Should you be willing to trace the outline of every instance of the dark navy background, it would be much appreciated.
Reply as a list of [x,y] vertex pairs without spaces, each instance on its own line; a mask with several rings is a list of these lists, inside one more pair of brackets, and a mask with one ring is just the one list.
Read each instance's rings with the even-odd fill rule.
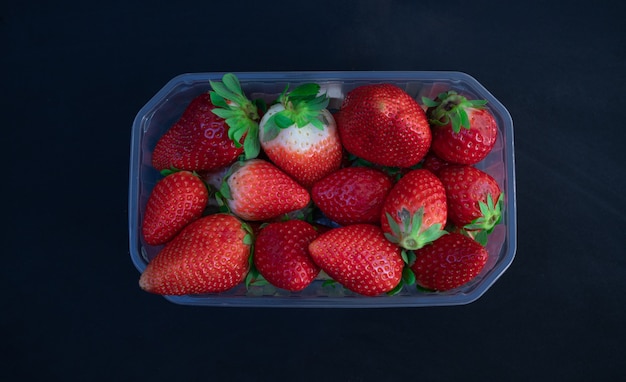
[[[271,2],[154,1],[58,2],[4,0],[0,4],[0,108],[3,204],[0,335],[0,380],[99,381],[318,381],[478,380],[497,381],[614,381],[626,379],[623,360],[626,349],[626,268],[624,150],[626,67],[626,30],[619,1],[521,2],[453,1],[359,1]],[[471,74],[508,108],[514,121],[517,174],[518,249],[512,266],[482,298],[467,306],[401,309],[244,309],[177,306],[137,288],[138,274],[129,257],[127,218],[130,127],[137,112],[169,79],[186,72],[290,70],[454,70]]]

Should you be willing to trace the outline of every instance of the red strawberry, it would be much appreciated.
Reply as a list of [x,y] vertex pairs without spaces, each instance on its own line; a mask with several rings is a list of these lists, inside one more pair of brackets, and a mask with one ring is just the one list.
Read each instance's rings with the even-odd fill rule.
[[203,94],[193,99],[180,118],[158,141],[152,154],[152,165],[158,170],[173,168],[195,171],[213,171],[230,164],[240,155],[245,152],[247,158],[255,158],[259,151],[257,138],[259,117],[257,107],[245,97],[237,79],[234,75],[228,74],[223,77],[224,84],[210,82],[215,91]]
[[157,183],[151,192],[146,207],[142,224],[142,233],[147,244],[152,245],[160,245],[169,241],[182,229],[188,224],[201,216],[207,205],[209,195],[207,187],[199,177],[188,171],[171,172]]
[[243,223],[232,215],[219,213],[200,218],[186,227],[152,259],[140,277],[139,286],[147,292],[164,295],[178,295],[208,293],[219,293],[230,289],[243,281],[249,269],[249,261],[252,239],[250,234]]
[[231,167],[223,183],[218,196],[225,202],[232,213],[245,220],[254,221],[268,220],[290,212],[305,208],[310,203],[310,196],[307,190],[270,162],[260,159],[251,159],[253,160],[235,162]]
[[388,84],[372,84],[358,87],[348,93],[342,104],[340,113],[336,115],[336,119],[342,143],[347,151],[356,156],[378,165],[394,167],[410,167],[421,161],[426,154],[431,144],[431,131],[424,111],[418,103],[402,89],[394,85]]
[[432,129],[432,151],[440,158],[449,162],[461,164],[476,164],[485,158],[493,148],[496,142],[497,134],[497,124],[493,115],[483,106],[488,102],[484,100],[469,100],[453,91],[441,93],[434,101],[424,97],[423,102],[428,106],[427,113]]
[[381,215],[381,227],[388,239],[406,249],[413,250],[418,249],[441,236],[447,220],[447,210],[445,190],[440,180],[428,170],[422,169],[417,169],[409,172],[396,183],[386,198]]
[[306,84],[298,87],[289,93],[283,92],[279,97],[277,103],[271,106],[261,120],[259,134],[260,143],[264,151],[272,162],[308,189],[318,180],[339,168],[342,164],[343,154],[342,147],[334,118],[326,108],[328,104],[328,98],[324,95],[317,96],[320,86],[316,84]]
[[[442,169],[439,173],[439,177],[446,191],[448,207],[448,218],[455,225],[471,231],[482,231],[485,235],[491,233],[493,229],[501,220],[501,206],[503,202],[503,195],[499,186],[493,177],[483,171],[468,165],[453,165]],[[476,239],[483,244],[486,239],[481,236]]]
[[392,291],[401,282],[404,264],[399,247],[387,240],[378,226],[367,224],[356,224],[333,229],[321,235],[309,245],[309,251],[314,261],[332,278],[348,289],[356,293],[368,296],[373,296]]
[[359,223],[365,223],[376,224],[380,222],[380,217],[384,200],[393,185],[392,180],[384,173],[376,169],[365,167],[347,167],[334,172],[316,183],[312,189],[312,199],[320,210],[331,220],[341,225],[347,225]]
[[300,220],[290,220],[283,222],[271,223],[262,228],[255,241],[254,254],[254,264],[257,270],[268,282],[276,287],[296,292],[305,288],[319,275],[320,269],[313,261],[309,255],[308,247],[311,241],[317,237],[318,233],[312,225]]
[[485,265],[489,254],[484,247],[472,239],[459,233],[449,233],[439,238],[431,244],[415,251],[416,261],[411,265],[411,269],[414,273],[418,285],[429,290],[444,291],[460,287],[473,279],[481,272]]
[[434,174],[437,175],[440,170],[445,167],[450,165],[450,163],[438,157],[430,150],[424,159],[422,163],[422,168],[426,169],[430,171]]

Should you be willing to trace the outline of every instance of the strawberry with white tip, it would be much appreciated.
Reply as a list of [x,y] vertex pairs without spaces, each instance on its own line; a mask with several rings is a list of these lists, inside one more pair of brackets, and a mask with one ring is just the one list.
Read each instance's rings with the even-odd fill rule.
[[334,118],[327,108],[329,100],[325,94],[318,95],[321,87],[317,84],[309,83],[296,87],[292,92],[287,92],[288,86],[278,98],[276,103],[269,107],[259,124],[259,136],[260,144],[270,160],[304,187],[310,189],[314,183],[339,168],[342,162],[342,147]]

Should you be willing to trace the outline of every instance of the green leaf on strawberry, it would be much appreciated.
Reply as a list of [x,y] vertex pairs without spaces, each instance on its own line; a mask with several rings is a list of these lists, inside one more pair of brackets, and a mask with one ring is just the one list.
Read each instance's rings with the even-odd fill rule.
[[402,279],[404,284],[407,285],[412,285],[414,284],[416,280],[414,272],[412,271],[410,267],[406,266],[405,266],[403,270],[403,275]]
[[213,90],[210,93],[210,99],[214,106],[213,113],[224,119],[229,127],[228,134],[229,138],[233,141],[236,147],[241,147],[240,139],[246,134],[243,145],[245,157],[248,159],[256,158],[260,152],[260,145],[258,141],[258,122],[260,118],[258,111],[258,100],[251,101],[247,98],[242,89],[239,81],[233,73],[228,73],[223,76],[222,82],[209,81]]
[[403,227],[401,227],[389,213],[385,214],[392,233],[385,233],[385,237],[391,242],[399,245],[400,247],[411,250],[416,250],[446,234],[447,232],[443,230],[440,223],[434,224],[422,232],[420,232],[424,214],[424,208],[420,207],[416,213],[412,215],[407,209],[403,208],[399,213],[399,218]]
[[269,283],[260,273],[252,263],[250,270],[246,276],[245,281],[246,290],[253,286],[262,286],[269,285]]
[[484,231],[488,234],[492,232],[496,225],[500,223],[502,215],[503,197],[504,193],[501,193],[497,201],[494,203],[492,195],[488,193],[486,203],[482,201],[479,201],[479,208],[481,212],[481,216],[465,226],[463,227],[468,230],[479,230]]
[[326,94],[318,95],[320,88],[319,84],[311,83],[307,83],[297,87],[288,93],[288,85],[277,99],[276,103],[281,104],[284,109],[271,116],[267,121],[264,127],[263,136],[264,141],[271,141],[278,135],[281,129],[285,129],[294,125],[300,128],[310,124],[322,131],[328,122],[321,112],[328,107],[329,100]]
[[454,132],[458,133],[463,128],[470,129],[470,121],[466,110],[471,108],[478,109],[483,108],[487,104],[487,100],[469,100],[465,97],[460,95],[456,92],[451,90],[451,91],[440,93],[435,100],[426,97],[422,97],[423,104],[429,108],[428,113],[429,119],[429,123],[440,126],[446,125],[450,123]]

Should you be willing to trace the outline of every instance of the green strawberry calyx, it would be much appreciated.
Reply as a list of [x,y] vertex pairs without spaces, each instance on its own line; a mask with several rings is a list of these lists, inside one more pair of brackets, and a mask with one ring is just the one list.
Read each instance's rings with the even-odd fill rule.
[[215,196],[218,206],[221,212],[231,213],[228,203],[229,200],[233,200],[230,187],[228,181],[231,176],[245,165],[245,160],[241,159],[232,164],[226,171],[223,176],[218,190],[216,191]]
[[263,140],[267,142],[275,138],[279,134],[281,130],[295,125],[296,127],[301,128],[309,124],[321,130],[329,123],[322,112],[328,107],[329,99],[326,94],[318,95],[320,90],[320,85],[313,83],[307,83],[297,87],[288,93],[289,84],[283,91],[276,100],[276,104],[280,104],[284,109],[274,114],[266,120],[263,129]]
[[453,90],[440,93],[435,100],[426,97],[422,97],[422,101],[428,108],[427,112],[430,124],[441,126],[451,124],[452,128],[455,133],[459,133],[461,128],[470,129],[470,121],[467,112],[468,109],[482,109],[487,104],[487,100],[469,100],[465,97],[460,95]]
[[248,258],[248,262],[249,270],[245,278],[244,284],[245,284],[247,291],[253,286],[262,286],[269,285],[269,282],[263,277],[254,264],[254,246],[256,238],[254,237],[254,233],[252,227],[248,224],[242,221],[242,228],[247,232],[243,239],[243,243],[250,246],[250,254]]
[[401,256],[405,264],[402,271],[402,276],[400,282],[391,290],[386,295],[392,296],[398,294],[402,290],[405,285],[409,286],[414,285],[416,281],[416,277],[413,271],[410,267],[415,261],[416,257],[415,253],[413,251],[402,249]]
[[463,227],[464,230],[476,232],[473,236],[474,239],[483,245],[486,245],[487,237],[501,221],[502,215],[504,193],[500,193],[498,199],[495,203],[491,194],[487,194],[486,202],[480,201],[478,202],[481,216],[471,222]]
[[260,146],[258,138],[259,122],[260,118],[259,113],[260,101],[252,101],[247,98],[242,89],[238,79],[233,73],[228,73],[223,76],[222,82],[209,81],[213,90],[209,92],[211,101],[215,107],[212,112],[225,120],[228,127],[228,136],[234,143],[237,148],[241,147],[241,138],[245,135],[243,145],[245,158],[248,159],[256,158],[260,151]]
[[385,237],[393,243],[398,245],[403,248],[409,250],[417,250],[432,242],[447,233],[439,222],[421,231],[423,221],[424,207],[422,206],[412,216],[408,209],[404,208],[398,212],[398,216],[400,220],[400,224],[388,213],[385,214],[391,231],[391,233],[385,233]]

